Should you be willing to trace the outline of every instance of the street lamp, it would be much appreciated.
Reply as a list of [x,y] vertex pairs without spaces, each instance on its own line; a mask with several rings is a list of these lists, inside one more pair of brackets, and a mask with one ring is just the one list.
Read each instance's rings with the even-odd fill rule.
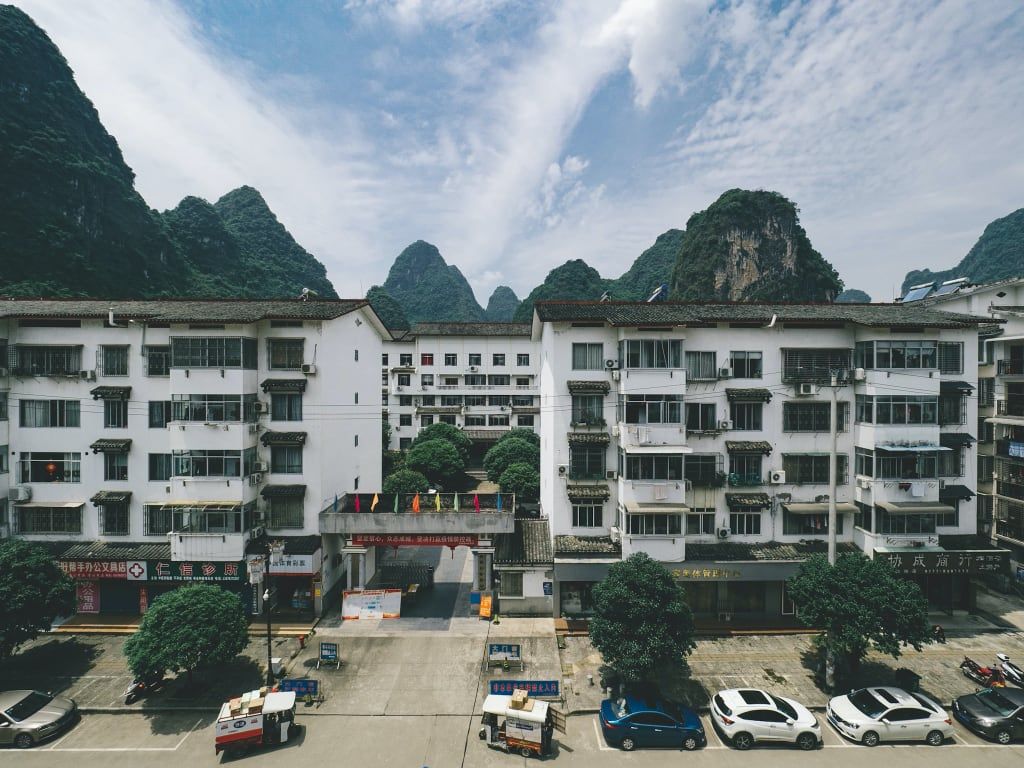
[[284,542],[278,541],[274,542],[268,539],[266,543],[267,549],[264,567],[264,588],[263,597],[266,620],[267,654],[267,668],[266,683],[269,688],[274,686],[274,680],[272,645],[271,608],[271,585],[270,581],[271,571],[271,563],[279,561],[283,553]]

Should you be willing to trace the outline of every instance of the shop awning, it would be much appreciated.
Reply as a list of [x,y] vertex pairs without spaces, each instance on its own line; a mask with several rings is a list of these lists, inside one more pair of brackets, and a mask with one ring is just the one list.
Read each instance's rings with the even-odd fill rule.
[[89,447],[96,453],[125,453],[129,451],[132,443],[132,439],[100,439],[93,442]]
[[607,381],[587,381],[571,380],[567,382],[567,386],[571,394],[607,394],[610,390],[610,383]]
[[973,385],[964,381],[944,381],[940,381],[940,394],[952,394],[956,393],[965,394],[970,394],[974,389]]
[[726,493],[725,496],[727,505],[731,508],[742,507],[752,507],[767,508],[771,506],[771,501],[768,493]]
[[114,491],[100,490],[89,499],[92,503],[98,505],[118,503],[126,503],[130,501],[132,495],[131,491],[112,490]]
[[772,445],[767,441],[734,441],[726,440],[726,450],[730,453],[757,453],[770,454],[772,451]]
[[260,493],[263,498],[303,497],[306,492],[306,484],[292,484],[290,485],[268,485],[263,488]]
[[693,449],[687,446],[673,445],[626,445],[621,447],[626,454],[646,454],[669,455],[677,455],[693,453]]
[[953,448],[959,448],[964,447],[976,442],[975,438],[971,435],[966,433],[940,433],[940,445],[944,447]]
[[946,514],[955,512],[954,506],[933,501],[921,501],[917,502],[909,501],[902,501],[900,502],[890,501],[884,502],[875,502],[875,506],[880,508],[891,514]]
[[673,503],[660,503],[650,502],[648,503],[624,503],[625,510],[629,514],[649,514],[653,513],[674,514],[684,514],[690,511],[690,508],[683,504]]
[[567,494],[570,501],[599,500],[606,500],[610,498],[610,493],[608,485],[567,485]]
[[298,431],[290,432],[282,432],[268,431],[261,435],[261,443],[265,446],[277,445],[278,446],[303,446],[306,440],[307,433]]
[[83,507],[85,502],[77,501],[52,501],[48,502],[44,501],[33,501],[31,502],[15,502],[14,506],[21,508],[78,508]]
[[948,484],[939,490],[940,501],[944,502],[949,501],[962,500],[966,501],[977,495],[965,485],[953,484]]
[[890,443],[882,443],[876,445],[876,449],[891,452],[924,452],[947,451],[953,449],[936,444],[905,445]]
[[266,379],[261,383],[261,387],[264,392],[305,392],[307,383],[306,379]]
[[130,398],[131,386],[112,386],[102,385],[89,390],[94,399],[117,399],[126,400]]
[[[791,502],[782,504],[783,509],[791,514],[808,515],[828,514],[829,510],[829,506],[828,502]],[[836,502],[836,514],[844,514],[857,513],[859,510],[856,504],[849,502]]]
[[606,432],[571,432],[567,434],[569,444],[584,444],[607,445],[610,443],[610,435]]
[[731,402],[739,401],[756,402],[762,402],[766,403],[771,401],[772,397],[770,390],[763,388],[726,388],[725,392],[728,400]]

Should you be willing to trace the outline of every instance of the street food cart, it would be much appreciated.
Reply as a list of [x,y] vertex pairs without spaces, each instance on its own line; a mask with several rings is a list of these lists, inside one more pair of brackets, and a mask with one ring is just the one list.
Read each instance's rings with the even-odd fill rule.
[[479,738],[492,747],[503,749],[508,752],[517,752],[524,757],[534,755],[545,756],[550,754],[554,727],[551,711],[547,702],[528,698],[525,691],[517,690],[511,695],[488,695],[484,702]]
[[222,705],[215,727],[215,753],[225,751],[231,754],[239,754],[254,746],[263,746],[285,744],[295,732],[295,711],[296,695],[293,691],[286,692],[270,691],[265,687],[230,700]]

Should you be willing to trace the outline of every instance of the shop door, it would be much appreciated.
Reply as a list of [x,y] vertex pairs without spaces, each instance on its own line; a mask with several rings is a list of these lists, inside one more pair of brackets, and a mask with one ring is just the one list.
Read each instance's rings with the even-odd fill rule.
[[139,614],[139,582],[131,582],[112,580],[105,580],[101,582],[100,591],[101,597],[100,604],[102,613],[114,613]]

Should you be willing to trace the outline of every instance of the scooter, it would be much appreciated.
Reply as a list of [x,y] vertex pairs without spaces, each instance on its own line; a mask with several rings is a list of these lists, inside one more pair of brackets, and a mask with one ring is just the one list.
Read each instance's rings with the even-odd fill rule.
[[998,667],[990,667],[982,666],[970,658],[965,656],[963,661],[959,666],[965,676],[979,684],[986,687],[1005,687],[1006,683],[1003,673]]
[[163,686],[164,680],[162,675],[158,678],[151,678],[147,679],[139,678],[134,679],[124,692],[125,702],[126,705],[130,704],[141,696],[148,694]]
[[1012,663],[1006,654],[1000,653],[996,655],[999,664],[999,668],[1007,680],[1020,687],[1024,687],[1024,670]]

